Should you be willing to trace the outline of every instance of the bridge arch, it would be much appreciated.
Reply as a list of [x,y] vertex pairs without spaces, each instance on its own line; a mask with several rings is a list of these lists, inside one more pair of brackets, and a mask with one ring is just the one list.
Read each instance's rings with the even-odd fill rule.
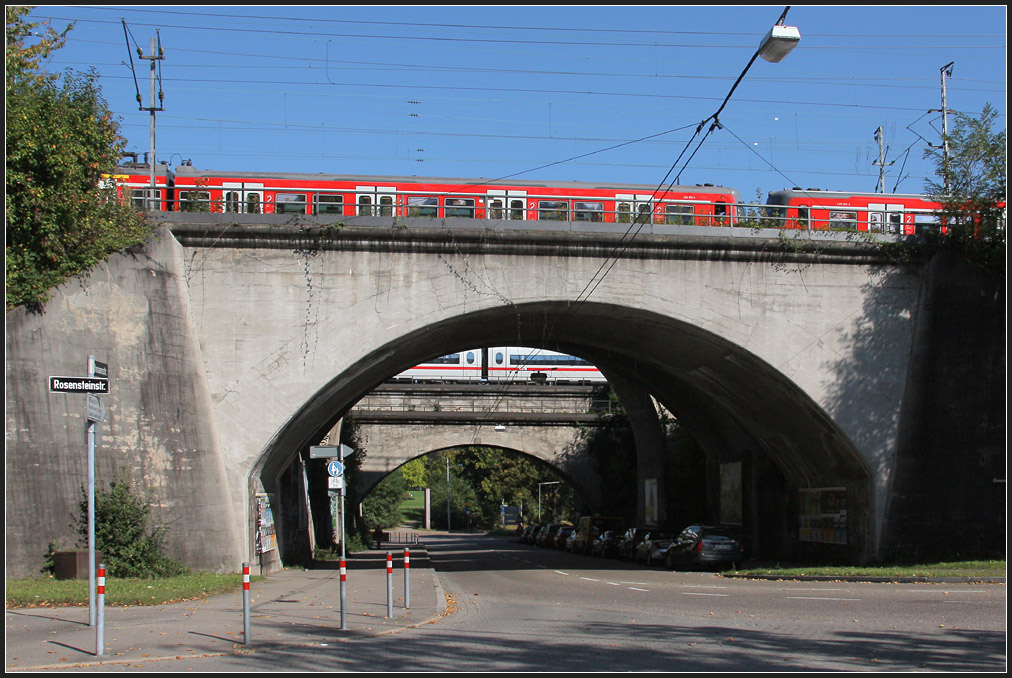
[[[649,394],[685,426],[706,452],[715,517],[723,510],[719,475],[725,470],[738,476],[742,495],[737,517],[757,542],[771,520],[781,523],[781,531],[793,535],[791,544],[778,543],[777,548],[790,547],[797,556],[797,499],[783,503],[784,490],[791,498],[806,488],[844,488],[847,499],[848,558],[868,559],[874,540],[874,495],[868,463],[830,416],[803,390],[762,358],[698,325],[650,311],[608,303],[588,302],[578,305],[562,300],[495,307],[457,315],[408,333],[376,349],[328,382],[287,422],[254,463],[253,472],[268,488],[297,451],[319,440],[362,396],[386,379],[426,359],[465,348],[487,345],[522,345],[562,351],[589,359],[617,384]],[[776,515],[769,515],[764,498],[781,497]]]

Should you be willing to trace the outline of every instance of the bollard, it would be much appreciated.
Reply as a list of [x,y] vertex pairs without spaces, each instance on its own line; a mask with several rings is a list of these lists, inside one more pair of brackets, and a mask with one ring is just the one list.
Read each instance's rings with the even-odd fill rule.
[[410,549],[405,547],[404,554],[404,605],[406,609],[410,609]]
[[392,553],[388,551],[386,556],[387,564],[387,618],[393,618],[393,606],[392,599],[393,595],[392,590]]
[[250,570],[248,562],[242,563],[243,586],[243,594],[242,598],[243,610],[243,625],[244,633],[243,640],[244,644],[249,644],[251,640],[250,627]]
[[96,646],[96,656],[103,656],[104,652],[104,614],[105,592],[105,568],[104,564],[99,564],[97,572],[97,603]]
[[341,630],[348,630],[347,619],[346,590],[346,562],[343,558],[340,562],[340,602]]

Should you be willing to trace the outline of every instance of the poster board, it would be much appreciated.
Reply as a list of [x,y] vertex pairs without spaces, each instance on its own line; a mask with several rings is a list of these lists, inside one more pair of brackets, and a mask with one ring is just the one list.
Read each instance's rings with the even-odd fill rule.
[[804,489],[800,489],[800,511],[799,540],[805,542],[826,543],[847,545],[847,520],[846,487]]

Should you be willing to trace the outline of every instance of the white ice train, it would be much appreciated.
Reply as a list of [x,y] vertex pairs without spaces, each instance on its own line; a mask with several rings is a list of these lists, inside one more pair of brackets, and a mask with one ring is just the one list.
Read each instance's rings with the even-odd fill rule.
[[544,383],[602,383],[606,381],[602,374],[594,365],[579,357],[547,350],[522,347],[491,347],[465,350],[445,355],[420,364],[395,376],[392,381],[409,382],[507,382],[523,383],[527,382]]

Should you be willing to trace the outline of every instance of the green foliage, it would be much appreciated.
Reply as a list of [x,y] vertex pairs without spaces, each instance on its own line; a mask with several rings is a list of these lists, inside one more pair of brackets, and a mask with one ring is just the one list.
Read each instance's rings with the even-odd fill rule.
[[993,131],[997,113],[988,103],[978,118],[956,112],[953,126],[948,138],[949,154],[931,147],[924,155],[935,160],[938,180],[926,182],[926,191],[943,205],[939,216],[948,229],[946,236],[935,240],[929,245],[955,248],[984,269],[1003,274],[1005,270],[1005,202],[1007,198],[1007,145],[1005,131]]
[[400,523],[400,505],[406,496],[407,486],[403,474],[398,470],[385,477],[362,502],[362,515],[367,525],[373,528],[385,528],[395,526]]
[[[165,528],[161,525],[151,525],[150,506],[147,501],[133,493],[128,475],[123,471],[111,482],[108,490],[95,489],[95,548],[102,553],[104,562],[111,576],[128,578],[163,577],[179,575],[187,569],[162,553]],[[79,505],[80,516],[77,521],[78,532],[83,543],[87,544],[88,532],[87,516],[88,508],[87,488],[82,488],[82,499]]]
[[143,216],[119,202],[101,184],[102,175],[114,172],[124,141],[100,92],[94,72],[84,74],[68,72],[62,78],[39,71],[40,62],[61,45],[69,28],[60,35],[51,29],[31,45],[38,24],[25,21],[30,7],[7,7],[6,94],[6,306],[41,305],[48,299],[51,288],[104,260],[109,254],[144,241],[151,231]]

